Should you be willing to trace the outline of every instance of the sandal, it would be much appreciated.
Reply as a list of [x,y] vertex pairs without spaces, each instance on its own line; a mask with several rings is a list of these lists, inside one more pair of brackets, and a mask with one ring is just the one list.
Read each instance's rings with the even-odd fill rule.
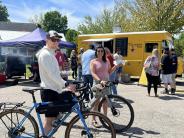
[[93,120],[95,121],[92,121],[92,126],[96,128],[100,128],[102,126],[98,124],[97,121]]

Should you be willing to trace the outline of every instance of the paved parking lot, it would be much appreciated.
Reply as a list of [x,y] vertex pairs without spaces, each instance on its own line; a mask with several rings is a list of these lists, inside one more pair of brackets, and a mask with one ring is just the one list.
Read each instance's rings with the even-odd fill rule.
[[[153,90],[151,93],[152,97],[148,97],[146,91],[146,87],[139,86],[133,83],[130,84],[120,84],[118,87],[118,93],[129,100],[132,104],[135,113],[135,117],[133,125],[126,133],[117,134],[117,138],[144,138],[184,138],[184,92],[177,92],[176,95],[164,95],[159,92],[164,90],[160,87],[158,92],[159,96],[158,98],[154,97]],[[26,105],[31,105],[32,99],[30,95],[21,91],[22,87],[28,86],[31,87],[38,85],[33,85],[25,82],[15,86],[0,86],[0,101],[2,102],[6,101],[17,102],[26,101]],[[181,91],[184,87],[184,82],[179,82],[177,88]],[[60,129],[56,137],[63,137],[64,129]],[[37,99],[40,99],[38,92],[36,95]]]

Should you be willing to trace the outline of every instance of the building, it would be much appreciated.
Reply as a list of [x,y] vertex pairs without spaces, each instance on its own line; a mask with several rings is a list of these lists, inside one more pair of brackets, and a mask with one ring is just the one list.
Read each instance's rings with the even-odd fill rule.
[[[0,22],[0,41],[2,41],[14,39],[20,37],[29,33],[36,29],[38,27],[35,24],[31,23],[23,23],[7,22]],[[30,48],[16,47],[12,47],[3,46],[1,47],[0,48],[1,61],[2,60],[8,55],[13,56],[20,56],[26,58],[24,59],[31,57],[34,50],[35,49]]]

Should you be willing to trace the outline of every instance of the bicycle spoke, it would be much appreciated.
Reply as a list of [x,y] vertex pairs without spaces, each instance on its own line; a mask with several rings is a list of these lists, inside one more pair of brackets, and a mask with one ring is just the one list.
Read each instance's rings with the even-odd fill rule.
[[[25,116],[25,112],[22,110],[13,110],[11,111],[7,111],[1,114],[0,119],[3,123],[1,123],[0,126],[1,131],[0,132],[0,136],[2,136],[14,138],[38,138],[39,134],[38,133],[38,128],[35,120],[30,120],[34,118],[30,118],[30,116],[27,118],[26,119],[20,127],[20,124],[22,120]],[[1,125],[3,124],[5,124],[3,125],[7,127],[4,127]]]
[[[112,121],[115,128],[117,132],[121,132],[125,131],[129,128],[130,128],[133,122],[134,118],[134,114],[132,106],[123,98],[120,96],[110,95],[109,97],[108,95],[108,100],[107,115],[111,121]],[[98,110],[103,113],[104,112],[103,107],[106,102],[106,99],[103,99],[99,105],[99,109]]]
[[[85,122],[90,131],[90,133],[93,137],[94,138],[112,138],[113,133],[110,129],[110,131],[103,127],[103,126],[100,122],[99,118],[103,119],[102,116],[97,115],[99,114],[89,114],[91,113],[88,114],[84,116]],[[68,125],[71,125],[71,128],[69,128],[69,132],[70,131],[68,136],[71,138],[75,138],[76,137],[80,138],[82,137],[86,137],[88,138],[88,134],[86,129],[85,129],[83,124],[81,120],[79,118],[77,121],[72,123],[72,125],[70,124]],[[94,117],[97,123],[96,127],[94,123]],[[109,126],[109,122],[106,122],[106,120],[104,120],[104,122],[108,123]]]

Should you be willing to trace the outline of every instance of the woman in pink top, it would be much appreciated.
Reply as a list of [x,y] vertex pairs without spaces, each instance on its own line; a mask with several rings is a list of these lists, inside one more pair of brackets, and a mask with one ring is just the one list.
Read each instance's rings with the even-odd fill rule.
[[[105,85],[106,81],[110,80],[109,79],[110,73],[114,71],[118,66],[115,66],[111,68],[110,62],[109,61],[106,57],[106,55],[104,47],[100,46],[96,48],[95,55],[97,57],[90,62],[90,67],[91,73],[96,83],[101,83],[99,84]],[[107,115],[107,102],[103,104],[103,106],[104,114]],[[98,104],[99,104],[99,100],[97,100],[94,106],[94,110],[97,110]],[[94,116],[92,124],[93,123],[94,126],[97,126],[97,123]],[[107,93],[110,93],[109,89],[106,89]],[[98,94],[96,94],[96,98],[98,99]]]

